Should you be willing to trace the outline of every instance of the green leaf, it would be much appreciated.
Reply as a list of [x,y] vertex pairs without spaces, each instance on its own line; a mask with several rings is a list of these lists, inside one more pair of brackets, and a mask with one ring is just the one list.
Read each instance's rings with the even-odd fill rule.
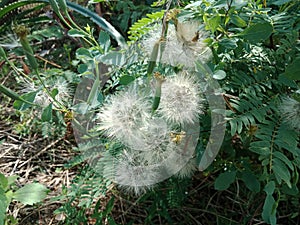
[[279,159],[287,165],[290,169],[291,170],[293,171],[294,169],[292,162],[282,153],[278,151],[275,151],[273,154],[273,156]]
[[264,189],[264,191],[265,191],[267,195],[272,195],[274,193],[275,187],[275,183],[276,182],[272,181],[268,183],[267,183]]
[[291,181],[290,183],[291,177],[290,172],[285,164],[280,160],[276,158],[274,158],[273,161],[272,169],[275,175],[275,176],[279,183],[280,183],[281,179],[287,184],[290,189],[291,187]]
[[37,93],[37,91],[33,91],[35,92],[31,92],[21,95],[21,98],[26,101],[28,102],[25,102],[21,100],[17,100],[13,103],[13,107],[18,110],[22,111],[27,109],[33,105],[28,103],[33,103]]
[[84,115],[85,114],[88,112],[89,108],[90,107],[88,103],[84,102],[83,103],[79,103],[73,106],[72,107],[71,109],[75,111],[73,112],[77,112],[76,113]]
[[280,74],[278,78],[278,82],[279,81],[283,84],[288,87],[297,88],[298,88],[298,86],[295,81],[287,77],[286,74]]
[[232,15],[230,18],[233,24],[235,24],[237,26],[242,28],[243,27],[247,26],[247,24],[242,18],[237,15]]
[[263,220],[268,223],[272,225],[276,225],[276,204],[275,200],[272,195],[267,195],[267,196],[264,203],[262,215]]
[[[97,14],[87,8],[85,8],[78,4],[68,1],[66,3],[69,8],[79,13],[84,16],[88,17],[99,26],[109,33],[118,43],[121,46],[125,47],[126,45],[126,43],[124,37],[109,23],[103,18],[101,17]],[[46,1],[48,0],[43,0]]]
[[8,186],[12,185],[16,180],[18,177],[19,176],[14,175],[12,176],[8,176],[7,178],[8,182]]
[[101,31],[99,37],[98,41],[101,47],[104,51],[104,52],[108,52],[109,48],[111,44],[110,37],[106,32]]
[[232,120],[229,121],[231,128],[231,136],[234,136],[237,131],[237,125],[236,121]]
[[11,190],[7,190],[9,191],[5,191],[7,192],[5,193],[8,204],[9,205],[12,199],[13,195],[13,191]]
[[54,88],[51,92],[51,97],[54,98],[55,98],[55,97],[59,92],[57,88]]
[[86,33],[80,30],[75,29],[71,29],[68,31],[68,35],[72,37],[85,37],[86,35]]
[[129,75],[125,75],[121,77],[120,76],[119,82],[120,84],[125,85],[129,84],[130,83],[135,80],[135,77]]
[[5,215],[6,217],[6,212],[8,205],[7,199],[5,195],[5,191],[0,187],[0,225],[4,225]]
[[253,173],[249,171],[246,171],[242,173],[242,179],[245,184],[247,188],[253,192],[258,193],[260,190],[260,183],[256,177]]
[[31,205],[40,202],[46,197],[47,193],[46,193],[48,189],[43,185],[38,183],[31,183],[33,184],[28,184],[14,192],[13,197],[15,200],[19,201],[24,204]]
[[4,189],[2,190],[7,190],[8,184],[8,180],[1,172],[0,174],[0,188]]
[[294,0],[276,0],[274,1],[275,0],[271,1],[271,4],[278,5],[279,6],[292,1]]
[[241,34],[242,37],[247,40],[251,43],[257,43],[261,41],[265,41],[268,37],[269,38],[273,31],[273,28],[271,24],[269,23],[257,23],[245,29]]
[[100,59],[103,63],[108,65],[123,66],[126,62],[125,54],[118,52],[111,52],[107,54],[100,57]]
[[270,151],[271,150],[267,147],[260,148],[254,147],[250,147],[249,150],[255,153],[260,155],[265,156],[269,155]]
[[233,39],[223,38],[223,39],[219,41],[219,47],[224,49],[231,50],[236,49],[238,47],[237,42],[237,40]]
[[119,225],[114,221],[113,217],[110,216],[106,219],[108,220],[108,224],[111,225]]
[[221,80],[225,78],[226,76],[226,72],[222,70],[218,70],[214,72],[213,77],[213,78],[217,80]]
[[52,120],[52,105],[54,104],[50,103],[47,107],[44,108],[42,112],[41,119],[43,122],[51,122]]
[[85,48],[80,48],[76,50],[76,58],[78,59],[82,59],[86,60],[91,59],[93,58],[90,52]]
[[218,15],[216,15],[212,17],[207,20],[207,28],[211,30],[212,33],[214,33],[217,29],[220,24],[221,20],[221,17]]
[[7,14],[12,11],[15,10],[20,7],[30,4],[32,4],[32,1],[28,0],[28,1],[23,0],[25,1],[18,1],[14,2],[3,8],[1,8],[0,13],[0,18],[1,18],[5,16],[5,14]]
[[282,192],[288,195],[296,196],[299,192],[299,190],[297,186],[297,184],[292,184],[292,187],[290,188],[285,184],[284,184],[281,190],[284,191]]
[[220,174],[215,181],[214,188],[217,190],[224,190],[228,189],[231,184],[235,181],[236,175],[236,171],[229,171]]
[[287,78],[294,80],[300,80],[300,58],[296,58],[292,63],[288,65],[285,71],[285,73],[284,73]]
[[103,212],[103,216],[105,216],[105,217],[112,211],[114,204],[114,195],[109,201],[106,206],[105,210]]
[[87,71],[88,69],[88,65],[86,64],[80,64],[77,69],[77,71],[81,74]]

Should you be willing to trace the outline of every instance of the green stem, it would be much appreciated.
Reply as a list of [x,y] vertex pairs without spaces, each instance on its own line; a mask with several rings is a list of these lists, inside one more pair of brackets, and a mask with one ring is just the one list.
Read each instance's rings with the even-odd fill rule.
[[37,75],[38,79],[43,87],[43,88],[46,93],[53,101],[54,102],[56,103],[61,107],[62,111],[67,112],[68,112],[68,110],[62,103],[55,99],[55,96],[54,98],[45,84],[43,80],[40,75],[38,70],[34,70],[35,74]]

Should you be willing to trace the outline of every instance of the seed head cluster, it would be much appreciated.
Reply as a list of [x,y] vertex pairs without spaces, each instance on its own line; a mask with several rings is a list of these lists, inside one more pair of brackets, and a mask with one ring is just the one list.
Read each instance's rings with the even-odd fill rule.
[[180,178],[192,175],[196,168],[193,161],[188,160],[193,157],[193,152],[189,151],[187,155],[185,147],[188,140],[185,134],[185,128],[189,124],[198,122],[198,117],[201,112],[201,98],[199,94],[199,88],[196,81],[186,71],[175,75],[165,77],[161,90],[160,103],[156,111],[152,110],[153,97],[155,94],[155,90],[148,91],[147,88],[136,85],[129,85],[129,87],[108,98],[98,115],[98,129],[102,131],[105,136],[119,142],[124,148],[114,160],[116,161],[113,174],[115,174],[114,182],[124,190],[133,192],[138,195],[155,185],[164,176],[171,176],[176,174]]
[[[204,41],[207,37],[206,33],[203,29],[199,29],[200,25],[199,21],[188,21],[186,22],[178,22],[176,26],[172,24],[169,24],[166,38],[162,43],[163,48],[159,49],[162,50],[158,53],[161,62],[168,65],[177,66],[183,66],[188,68],[193,67],[196,60],[199,60],[203,62],[207,62],[211,59],[212,55],[211,51]],[[161,32],[162,27],[157,25],[146,37],[142,42],[142,45],[145,51],[150,56],[155,43],[160,39]]]

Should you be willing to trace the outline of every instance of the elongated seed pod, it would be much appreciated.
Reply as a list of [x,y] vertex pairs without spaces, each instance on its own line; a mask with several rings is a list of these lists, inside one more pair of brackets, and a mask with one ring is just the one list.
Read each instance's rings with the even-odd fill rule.
[[22,102],[22,98],[17,93],[13,91],[8,88],[7,88],[1,84],[0,85],[0,92],[9,97],[15,100],[21,100]]
[[155,93],[152,106],[152,112],[155,112],[157,109],[159,105],[161,97],[161,89],[163,81],[165,80],[163,76],[159,73],[155,73],[154,77],[155,77],[156,80]]
[[147,72],[148,77],[150,77],[155,67],[158,54],[160,43],[160,41],[157,41],[154,45],[151,53],[150,60],[148,65]]
[[27,38],[28,30],[25,26],[20,25],[15,28],[15,32],[18,36],[20,38],[20,42],[27,58],[31,67],[33,70],[37,70],[38,68],[38,64],[36,59],[34,55],[34,53],[31,47]]

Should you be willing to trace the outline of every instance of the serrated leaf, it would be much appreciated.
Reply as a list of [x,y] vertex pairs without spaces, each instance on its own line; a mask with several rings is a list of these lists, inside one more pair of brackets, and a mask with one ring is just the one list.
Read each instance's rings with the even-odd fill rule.
[[241,34],[242,37],[252,43],[257,43],[263,41],[264,41],[268,38],[269,38],[273,31],[273,28],[271,24],[269,23],[257,23],[245,29]]
[[19,201],[24,204],[31,205],[40,202],[46,197],[47,193],[46,193],[48,189],[43,185],[38,183],[31,183],[33,184],[28,184],[14,192],[13,197],[15,200]]
[[224,190],[228,189],[231,184],[235,181],[236,175],[236,171],[229,171],[220,174],[215,181],[214,186],[215,189],[218,190]]

